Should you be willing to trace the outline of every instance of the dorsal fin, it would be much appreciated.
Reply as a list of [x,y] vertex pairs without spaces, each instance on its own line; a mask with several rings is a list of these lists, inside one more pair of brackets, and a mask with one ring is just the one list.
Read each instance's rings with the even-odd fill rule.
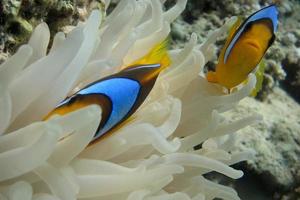
[[138,60],[133,63],[128,67],[126,68],[130,68],[130,66],[143,65],[155,64],[159,64],[161,65],[161,69],[163,69],[169,66],[171,62],[168,54],[169,38],[168,36],[167,38],[153,47],[148,54],[147,54]]

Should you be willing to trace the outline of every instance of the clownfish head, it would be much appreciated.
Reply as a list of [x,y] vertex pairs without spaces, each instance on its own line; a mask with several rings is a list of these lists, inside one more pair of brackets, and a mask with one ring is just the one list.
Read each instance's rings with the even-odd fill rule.
[[221,52],[218,63],[216,67],[216,72],[208,72],[207,77],[208,81],[218,83],[229,89],[230,89],[238,85],[247,79],[249,73],[253,71],[259,63],[267,50],[275,40],[275,33],[277,30],[278,19],[277,18],[278,12],[275,5],[270,5],[270,6],[263,8],[249,16],[244,22],[239,25],[239,21],[234,25],[224,47]]

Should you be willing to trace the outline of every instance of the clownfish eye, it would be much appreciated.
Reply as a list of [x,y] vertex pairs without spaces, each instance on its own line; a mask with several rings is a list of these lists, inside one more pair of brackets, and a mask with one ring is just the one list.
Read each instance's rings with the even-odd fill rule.
[[80,97],[79,95],[74,95],[70,97],[68,98],[70,98],[68,102],[70,104],[72,104],[76,102]]
[[253,22],[250,22],[245,26],[244,31],[246,32],[250,30],[253,25]]

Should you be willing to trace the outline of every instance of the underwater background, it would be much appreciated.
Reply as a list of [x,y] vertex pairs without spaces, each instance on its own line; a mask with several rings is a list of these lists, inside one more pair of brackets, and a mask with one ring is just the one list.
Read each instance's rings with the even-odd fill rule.
[[[214,173],[207,174],[206,177],[233,187],[237,190],[241,198],[245,200],[265,200],[274,199],[295,200],[300,199],[300,71],[300,4],[298,0],[291,1],[276,1],[279,11],[279,27],[274,44],[268,50],[264,60],[266,67],[266,71],[264,77],[263,88],[256,97],[243,100],[238,108],[228,114],[233,120],[252,111],[258,111],[265,119],[259,124],[243,129],[237,138],[240,149],[256,149],[256,159],[237,164],[235,168],[244,170],[245,174],[243,178],[234,181]],[[75,25],[78,21],[86,18],[92,9],[103,6],[100,1],[36,0],[0,0],[0,64],[16,51],[19,46],[28,40],[34,27],[42,21],[47,22],[53,34],[61,30],[68,33],[68,25]],[[197,34],[200,42],[205,40],[209,32],[219,28],[230,16],[239,16],[246,17],[257,10],[274,2],[273,1],[243,0],[226,0],[222,1],[214,0],[189,0],[186,8],[182,15],[172,24],[171,38],[173,47],[182,47],[188,40],[193,31]],[[225,36],[219,38],[214,49],[217,54],[225,42]],[[217,61],[217,56],[214,61],[207,64],[207,69],[213,69]],[[166,6],[172,6],[174,2],[168,0]],[[112,7],[119,1],[113,1]]]

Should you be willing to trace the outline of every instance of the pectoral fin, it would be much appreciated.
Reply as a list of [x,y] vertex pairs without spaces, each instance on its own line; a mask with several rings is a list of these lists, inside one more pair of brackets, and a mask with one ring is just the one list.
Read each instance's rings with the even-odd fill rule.
[[210,82],[214,83],[218,83],[217,76],[216,77],[216,72],[210,71],[208,71],[206,75],[207,81]]

